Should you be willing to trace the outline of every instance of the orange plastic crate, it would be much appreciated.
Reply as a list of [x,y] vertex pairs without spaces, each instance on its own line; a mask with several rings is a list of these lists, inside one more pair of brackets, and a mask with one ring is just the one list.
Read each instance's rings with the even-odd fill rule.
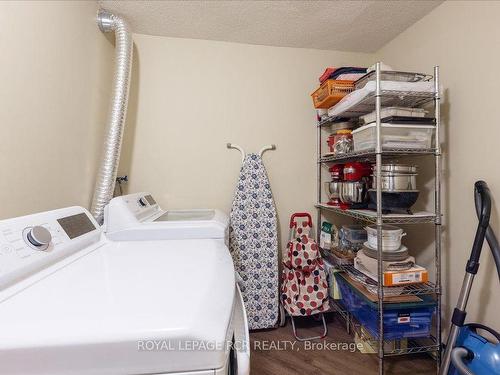
[[329,108],[338,102],[345,96],[354,90],[354,81],[338,80],[327,80],[316,90],[311,94],[313,101],[315,109],[327,109]]

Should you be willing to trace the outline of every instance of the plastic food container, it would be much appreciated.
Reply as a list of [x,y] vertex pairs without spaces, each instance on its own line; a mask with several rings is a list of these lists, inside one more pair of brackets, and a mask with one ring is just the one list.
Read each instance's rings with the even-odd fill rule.
[[[429,149],[433,147],[433,138],[435,131],[435,126],[431,125],[416,125],[383,123],[381,126],[381,141],[383,149]],[[354,151],[359,151],[375,149],[376,145],[376,123],[371,123],[352,131],[354,147]]]
[[332,152],[336,155],[352,152],[353,148],[353,139],[352,130],[347,129],[343,129],[337,131],[335,135],[333,135],[333,144],[331,145],[329,144],[331,152]]
[[313,101],[315,109],[327,109],[329,108],[338,102],[345,96],[354,90],[354,81],[334,80],[327,80],[316,90],[311,94]]
[[343,235],[345,239],[352,243],[364,243],[367,239],[367,232],[363,226],[361,225],[343,225],[341,229],[343,233]]
[[[395,226],[389,225],[382,225],[382,247],[383,251],[397,251],[401,246],[401,241],[402,237],[406,235],[401,228]],[[377,225],[372,225],[365,228],[367,233],[368,242],[368,246],[373,249],[377,249]]]
[[[432,317],[435,311],[435,303],[430,296],[423,296],[424,302],[414,303],[384,303],[383,317],[384,331],[384,338],[388,340],[408,338],[429,337],[431,333]],[[336,273],[335,275],[341,295],[341,303],[369,332],[374,338],[378,338],[378,309],[377,304],[369,300],[358,290],[348,282],[346,280],[343,275]]]

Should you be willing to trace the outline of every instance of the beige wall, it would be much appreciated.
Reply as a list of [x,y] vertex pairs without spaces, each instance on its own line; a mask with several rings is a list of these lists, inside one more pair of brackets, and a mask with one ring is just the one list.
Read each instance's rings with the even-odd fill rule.
[[227,141],[239,144],[248,152],[256,152],[264,145],[275,143],[278,150],[267,152],[264,156],[283,232],[287,236],[286,224],[292,211],[312,211],[315,198],[315,115],[309,95],[324,67],[329,65],[364,64],[371,61],[368,55],[314,50],[270,47],[219,42],[134,35],[135,52],[130,104],[120,171],[130,176],[128,191],[151,191],[165,208],[215,207],[229,211],[241,162],[238,151],[225,149]]
[[101,147],[100,135],[109,101],[107,97],[111,83],[109,75],[113,59],[113,45],[97,28],[95,18],[97,7],[96,2],[0,2],[0,41],[1,45],[0,94],[1,101],[0,120],[0,169],[2,176],[0,180],[0,219],[75,204],[88,206],[94,182],[96,159]]
[[[500,65],[500,2],[469,2],[447,1],[381,49],[377,54],[379,58],[394,68],[403,70],[432,72],[432,65],[440,64],[442,83],[445,89],[443,99],[444,141],[445,167],[444,204],[445,219],[444,268],[443,280],[447,312],[451,310],[457,298],[477,223],[473,203],[473,183],[479,179],[486,179],[495,198],[492,225],[499,237],[500,231],[498,216],[500,209],[500,175],[498,165],[500,158],[500,123],[498,115],[500,99],[500,76],[497,72]],[[500,329],[500,297],[498,279],[495,274],[489,248],[485,247],[480,270],[469,304],[469,320],[483,322]],[[426,244],[433,232],[428,230],[425,237],[418,240],[413,230],[413,243]],[[432,251],[430,247],[420,255],[427,263],[432,257]],[[428,179],[430,165],[428,164],[424,179],[430,191],[432,185]]]

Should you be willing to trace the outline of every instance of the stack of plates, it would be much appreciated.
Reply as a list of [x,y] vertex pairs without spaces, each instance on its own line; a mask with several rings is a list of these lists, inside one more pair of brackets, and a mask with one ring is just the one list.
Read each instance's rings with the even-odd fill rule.
[[[406,246],[402,245],[399,249],[394,251],[382,251],[382,260],[391,262],[396,261],[402,261],[406,260],[409,256],[408,249]],[[369,257],[374,259],[378,259],[378,251],[370,247],[366,241],[363,247],[363,251],[365,255]]]

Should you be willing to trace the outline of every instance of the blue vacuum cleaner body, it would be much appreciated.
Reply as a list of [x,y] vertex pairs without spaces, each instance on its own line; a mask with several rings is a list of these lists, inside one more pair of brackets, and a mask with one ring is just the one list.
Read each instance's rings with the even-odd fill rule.
[[[491,342],[483,336],[477,333],[476,329],[472,328],[468,325],[464,325],[460,330],[458,338],[455,345],[464,348],[471,354],[464,361],[468,368],[476,375],[500,375],[500,343],[495,344]],[[450,365],[449,375],[460,375],[459,371],[452,365]]]
[[[477,323],[465,323],[467,314],[466,308],[475,276],[479,269],[479,262],[485,238],[492,253],[498,276],[500,281],[500,245],[490,225],[491,206],[492,202],[489,188],[484,181],[477,181],[474,186],[474,197],[477,215],[479,220],[470,256],[466,264],[465,274],[457,305],[453,311],[450,330],[439,373],[441,375],[500,375],[500,334],[491,328]],[[488,332],[496,342],[491,342],[487,337],[480,334],[478,330]]]

